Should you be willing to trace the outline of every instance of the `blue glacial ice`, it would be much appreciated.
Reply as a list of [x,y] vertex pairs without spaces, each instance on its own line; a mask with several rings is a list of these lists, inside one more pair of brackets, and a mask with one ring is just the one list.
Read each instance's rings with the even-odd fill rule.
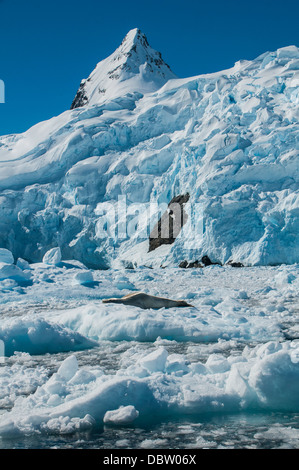
[[[230,70],[183,79],[170,78],[165,85],[152,92],[128,94],[111,107],[112,99],[71,110],[33,127],[23,134],[0,137],[0,185],[1,223],[0,245],[11,250],[16,258],[20,257],[33,262],[40,262],[48,250],[60,246],[63,259],[77,259],[92,268],[108,268],[119,262],[123,264],[144,262],[151,265],[161,263],[174,266],[184,258],[199,259],[204,253],[223,264],[231,259],[247,265],[291,264],[299,261],[298,240],[298,48],[291,46],[267,53],[251,61],[239,61]],[[116,237],[101,237],[98,228],[103,216],[103,208],[109,204],[116,209],[120,197],[126,197],[127,204],[169,203],[172,197],[190,192],[189,213],[198,208],[190,219],[194,225],[184,227],[183,233],[168,250],[149,258],[144,230],[138,229],[135,237],[118,237],[124,213],[120,213],[115,223]],[[196,234],[194,226],[201,216],[204,223],[204,231]],[[143,206],[140,222],[144,222],[145,210]]]

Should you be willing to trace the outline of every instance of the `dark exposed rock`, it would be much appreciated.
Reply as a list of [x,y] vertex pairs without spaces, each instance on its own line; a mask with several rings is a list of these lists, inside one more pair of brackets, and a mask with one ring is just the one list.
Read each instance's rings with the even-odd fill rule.
[[204,265],[204,266],[208,266],[213,264],[209,257],[206,255],[204,256],[203,256],[201,260]]
[[179,264],[180,269],[181,268],[187,268],[188,267],[188,263],[187,260],[185,260],[183,261]]
[[217,265],[221,265],[221,263],[216,262],[212,262],[208,256],[206,255],[204,256],[203,256],[201,260],[204,265],[204,266]]
[[231,266],[233,267],[240,268],[245,266],[242,263],[238,262],[234,262],[231,260],[226,263],[226,264]]
[[173,244],[176,238],[187,221],[188,216],[184,210],[184,206],[188,201],[190,197],[189,193],[185,193],[187,194],[177,196],[172,199],[169,203],[168,208],[159,220],[150,235],[149,242],[149,252],[153,251],[160,246],[166,244]]
[[85,92],[85,81],[84,79],[81,83],[76,95],[73,101],[70,109],[74,109],[85,105],[88,103],[88,99]]
[[187,268],[203,268],[204,266],[197,260],[188,264]]
[[197,260],[193,262],[188,263],[186,259],[179,264],[180,269],[181,268],[203,268],[204,266]]

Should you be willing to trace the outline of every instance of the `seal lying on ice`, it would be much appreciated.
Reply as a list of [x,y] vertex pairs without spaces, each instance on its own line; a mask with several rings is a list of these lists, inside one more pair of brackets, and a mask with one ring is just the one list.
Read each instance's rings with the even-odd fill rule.
[[155,296],[146,294],[142,292],[136,292],[138,293],[133,293],[125,296],[121,298],[116,298],[104,299],[102,303],[118,303],[135,306],[139,307],[143,309],[151,309],[149,308],[155,309],[177,307],[194,307],[183,300],[174,300]]

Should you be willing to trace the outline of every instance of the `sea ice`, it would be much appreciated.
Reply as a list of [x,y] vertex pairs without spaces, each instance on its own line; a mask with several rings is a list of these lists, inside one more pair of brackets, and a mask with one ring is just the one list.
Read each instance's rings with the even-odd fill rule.
[[[168,420],[181,415],[226,412],[277,411],[294,412],[299,410],[299,343],[296,337],[298,266],[258,267],[235,269],[228,266],[204,268],[200,276],[194,276],[191,269],[170,268],[164,269],[136,269],[126,272],[126,277],[139,290],[167,297],[173,294],[174,280],[181,294],[195,293],[193,300],[194,308],[145,309],[117,304],[103,304],[102,299],[111,294],[121,297],[124,291],[115,286],[115,271],[90,271],[99,288],[87,289],[79,284],[73,285],[74,274],[84,271],[82,267],[70,261],[57,266],[40,263],[29,265],[33,282],[25,286],[21,297],[13,287],[1,296],[2,323],[0,330],[0,338],[4,343],[6,360],[14,364],[11,368],[4,362],[0,370],[0,402],[6,410],[0,417],[0,433],[2,437],[40,432],[53,433],[71,433],[101,428],[106,413],[128,407],[138,410],[140,422],[147,422],[155,417]],[[44,272],[51,279],[50,283],[42,279]],[[37,357],[45,366],[34,365]],[[285,340],[293,335],[294,340]],[[52,357],[45,353],[55,353]]]
[[2,248],[0,248],[0,263],[8,264],[12,264],[14,263],[14,259],[13,255],[9,250]]
[[135,290],[135,287],[132,282],[130,282],[128,278],[126,276],[122,275],[117,275],[115,278],[115,283],[117,288],[121,290]]
[[[120,369],[117,375],[99,375],[94,382],[87,381],[78,388],[78,384],[72,382],[74,374],[78,373],[76,359],[72,355],[64,361],[56,373],[33,393],[27,397],[19,398],[10,412],[3,413],[0,420],[0,433],[2,437],[23,433],[46,432],[63,433],[100,427],[103,421],[114,425],[127,424],[137,418],[148,419],[154,414],[161,416],[174,416],[184,413],[194,414],[205,413],[269,410],[292,412],[299,411],[298,393],[299,389],[299,363],[291,361],[291,355],[294,350],[299,351],[299,343],[294,344],[288,341],[278,347],[278,343],[270,342],[250,350],[244,349],[242,355],[232,361],[209,359],[206,364],[206,373],[196,369],[196,363],[188,365],[183,356],[176,358],[177,362],[185,363],[186,369],[183,375],[176,375],[173,370],[164,370],[168,354],[167,350],[160,347],[143,357],[142,361],[149,371],[145,377],[134,376],[134,368]],[[213,368],[212,363],[218,366]]]
[[13,264],[1,263],[0,264],[0,280],[9,279],[10,279],[14,280],[18,282],[22,282],[29,281],[31,277],[30,272],[26,272],[22,270],[17,266]]
[[30,264],[25,260],[21,258],[18,258],[16,265],[18,267],[23,270],[27,270],[30,269]]
[[46,252],[46,253],[43,258],[43,263],[51,265],[58,265],[61,261],[61,251],[60,247],[55,247],[57,248],[53,248]]
[[74,351],[94,347],[98,343],[85,337],[80,334],[60,325],[49,322],[41,318],[36,318],[33,316],[24,316],[21,318],[5,318],[0,327],[0,339],[5,343],[5,355],[10,356],[17,352],[25,352],[34,355],[38,355],[50,353],[55,353],[63,351]]
[[138,409],[137,411],[134,406],[129,405],[127,406],[122,406],[116,410],[107,411],[105,414],[104,419],[103,418],[104,423],[108,424],[122,425],[131,423],[137,419],[139,415]]
[[57,373],[61,376],[66,380],[68,381],[73,378],[73,377],[76,373],[78,370],[78,363],[76,358],[73,354],[73,356],[68,357],[59,368]]
[[164,371],[168,354],[167,350],[162,347],[160,347],[147,356],[139,360],[139,364],[145,368],[150,372],[152,373],[153,372]]
[[86,270],[84,271],[80,271],[75,274],[73,279],[75,284],[85,285],[92,284],[94,281],[94,279],[91,271]]

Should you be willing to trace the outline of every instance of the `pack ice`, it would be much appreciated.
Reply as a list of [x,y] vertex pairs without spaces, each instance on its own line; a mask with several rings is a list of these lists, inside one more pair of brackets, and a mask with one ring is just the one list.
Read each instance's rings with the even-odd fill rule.
[[134,350],[128,355],[133,365],[119,369],[116,375],[104,374],[100,367],[86,368],[79,368],[75,356],[69,356],[52,376],[42,384],[37,386],[36,391],[28,397],[21,397],[16,401],[12,410],[1,417],[0,424],[0,435],[6,437],[15,437],[24,433],[28,435],[36,433],[67,434],[94,429],[101,429],[105,423],[117,425],[126,425],[138,420],[150,422],[157,414],[160,418],[175,417],[182,414],[195,416],[209,413],[271,410],[276,411],[298,411],[299,373],[299,344],[268,342],[249,351],[245,349],[241,355],[226,357],[220,354],[211,354],[206,363],[198,362],[189,363],[182,355],[171,355],[162,345],[146,356],[139,355],[139,361],[134,360]]
[[[52,247],[60,247],[63,259],[76,259],[93,268],[106,268],[118,264],[138,263],[176,265],[185,258],[191,261],[207,254],[215,261],[223,263],[232,260],[248,265],[262,265],[298,262],[298,116],[299,50],[294,45],[266,53],[253,60],[240,60],[231,68],[221,72],[180,79],[175,76],[160,54],[150,47],[144,34],[135,28],[130,31],[118,49],[110,56],[99,63],[89,77],[81,83],[71,109],[18,135],[0,137],[0,198],[1,216],[0,245],[12,251],[15,257],[38,263]],[[168,204],[172,198],[188,192],[191,196],[186,207],[190,220],[173,244],[148,254],[148,234],[144,229],[145,205],[151,203]],[[119,237],[124,215],[124,208],[119,202],[119,197],[126,197],[128,212],[141,203],[139,226],[134,236]],[[103,235],[99,228],[108,204],[118,210],[118,217],[113,223],[112,233]],[[201,227],[197,234],[196,223],[202,221]]]
[[[298,265],[274,267],[258,267],[235,269],[230,266],[212,266],[202,269],[158,268],[129,270],[125,275],[116,270],[91,271],[96,288],[77,281],[78,274],[89,272],[81,263],[63,261],[58,265],[42,263],[29,264],[33,283],[25,287],[23,295],[15,288],[1,292],[1,319],[0,338],[5,344],[7,358],[0,367],[0,443],[5,444],[6,440],[31,435],[65,435],[102,429],[106,426],[131,426],[186,417],[199,417],[225,413],[298,412],[299,372],[298,307]],[[102,299],[112,295],[120,297],[133,289],[151,292],[170,297],[175,282],[177,297],[191,299],[194,307],[148,310],[133,306],[103,303]],[[37,359],[37,355],[43,355],[43,359]]]

